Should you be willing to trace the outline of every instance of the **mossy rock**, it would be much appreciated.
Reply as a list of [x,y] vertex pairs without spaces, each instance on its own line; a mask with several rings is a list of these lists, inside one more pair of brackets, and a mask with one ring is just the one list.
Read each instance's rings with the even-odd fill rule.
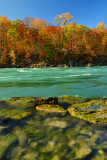
[[5,101],[1,100],[0,103],[0,115],[5,118],[20,119],[24,118],[25,117],[30,116],[34,111],[35,113],[35,107],[38,103],[38,105],[46,103],[57,103],[58,101],[58,99],[54,97],[44,98],[28,97],[13,97],[8,100],[10,101]]
[[29,105],[27,104],[33,104],[33,106],[36,98],[34,97],[13,97],[9,99],[8,103],[9,103],[13,104],[11,103],[15,104],[20,104],[27,105],[25,104]]
[[9,98],[9,102],[8,100],[7,103],[15,108],[23,109],[24,110],[25,109],[30,111],[35,108],[35,99],[37,98],[33,97],[14,97],[10,99]]
[[42,105],[36,106],[36,110],[44,114],[49,114],[60,115],[64,116],[67,112],[67,111],[63,109],[63,108],[58,105],[50,104],[44,104]]
[[2,117],[16,119],[21,119],[25,117],[29,116],[33,113],[31,112],[24,111],[20,111],[13,109],[15,110],[10,110],[6,109],[8,110],[4,109],[6,110],[0,110],[0,114]]
[[67,103],[71,104],[82,103],[86,101],[86,99],[84,98],[76,97],[68,96],[64,96],[59,98],[58,99],[59,103]]
[[58,98],[54,97],[45,98],[41,97],[11,97],[13,98],[9,99],[9,102],[14,103],[15,101],[15,105],[17,102],[18,104],[21,103],[24,105],[33,104],[35,106],[41,105],[44,104],[58,104]]
[[17,119],[21,119],[32,114],[34,111],[35,113],[34,104],[34,98],[31,98],[33,99],[26,97],[28,98],[24,98],[18,97],[19,98],[15,99],[17,97],[13,98],[8,101],[0,101],[0,113],[1,117],[8,118]]
[[87,102],[74,104],[72,105],[67,109],[70,114],[71,115],[75,117],[80,118],[86,120],[90,122],[97,123],[97,122],[100,123],[107,123],[107,101],[105,100],[98,99],[96,100],[92,100]]

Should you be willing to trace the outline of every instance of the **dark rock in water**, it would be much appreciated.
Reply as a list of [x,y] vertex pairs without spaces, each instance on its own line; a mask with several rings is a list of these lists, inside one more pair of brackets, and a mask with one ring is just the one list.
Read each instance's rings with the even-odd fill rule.
[[48,98],[39,98],[35,99],[35,106],[41,105],[44,104],[58,104],[58,98],[54,97],[50,97]]
[[49,97],[47,101],[48,101],[48,104],[58,104],[58,98],[54,97]]
[[5,118],[1,121],[4,123],[7,123],[13,120],[10,118]]

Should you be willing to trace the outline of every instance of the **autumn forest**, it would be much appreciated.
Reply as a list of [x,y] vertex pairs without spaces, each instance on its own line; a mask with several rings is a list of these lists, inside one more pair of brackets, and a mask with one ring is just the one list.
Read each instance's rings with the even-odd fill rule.
[[89,28],[85,25],[77,24],[77,22],[73,21],[73,16],[68,12],[61,15],[57,15],[54,19],[55,25],[49,24],[46,20],[31,17],[27,17],[22,20],[18,19],[10,21],[6,16],[0,16],[0,68],[11,67],[28,67],[33,64],[37,65],[41,65],[45,64],[48,66],[52,65],[57,66],[60,64],[65,64],[67,65],[69,61],[72,61],[74,66],[86,65],[90,63],[94,65],[107,65],[107,29],[103,22],[99,23],[95,28]]

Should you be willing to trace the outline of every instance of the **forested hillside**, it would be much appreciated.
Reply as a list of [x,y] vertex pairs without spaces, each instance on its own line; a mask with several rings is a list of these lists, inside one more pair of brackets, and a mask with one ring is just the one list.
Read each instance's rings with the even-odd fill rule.
[[6,16],[0,16],[0,67],[28,67],[32,64],[43,64],[52,65],[56,66],[60,64],[68,64],[69,61],[72,61],[74,66],[82,65],[86,65],[90,63],[94,65],[107,65],[107,29],[103,23],[99,23],[95,28],[88,28],[87,26],[79,24],[73,21],[73,22],[68,23],[73,17],[68,13],[64,13],[66,14],[59,15],[54,18],[56,25],[51,25],[46,21],[42,19],[33,18],[31,17],[27,17],[23,20],[18,19],[10,21]]

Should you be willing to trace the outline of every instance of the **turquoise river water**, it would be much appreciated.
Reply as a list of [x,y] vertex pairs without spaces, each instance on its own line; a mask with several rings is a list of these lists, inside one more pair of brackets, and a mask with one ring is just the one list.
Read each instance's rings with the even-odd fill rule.
[[78,97],[106,97],[107,95],[107,66],[102,66],[100,67],[81,67],[61,68],[12,68],[0,69],[0,99],[2,99],[6,100],[12,97],[21,97],[19,96],[26,97],[30,96],[41,97],[47,97],[54,96],[58,97],[62,96],[67,95]]

